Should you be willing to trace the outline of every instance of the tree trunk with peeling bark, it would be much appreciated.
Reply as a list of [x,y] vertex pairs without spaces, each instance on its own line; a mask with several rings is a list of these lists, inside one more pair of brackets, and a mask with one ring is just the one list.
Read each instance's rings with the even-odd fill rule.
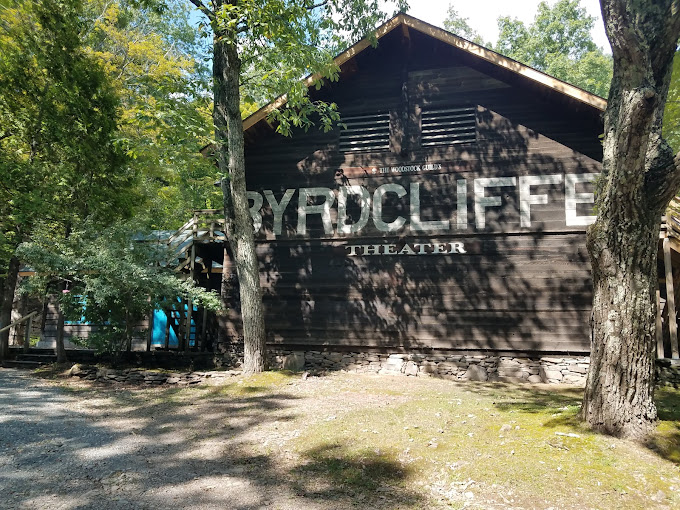
[[[7,326],[11,321],[11,314],[15,295],[15,291],[20,267],[20,262],[16,256],[11,256],[9,263],[7,276],[5,280],[2,298],[2,303],[0,307],[0,328]],[[9,344],[10,328],[0,333],[0,360],[6,359],[9,354]]]
[[617,436],[642,440],[653,430],[657,415],[654,399],[654,381],[656,290],[658,285],[656,260],[660,218],[670,200],[680,188],[680,160],[662,138],[662,119],[680,27],[680,0],[662,0],[653,3],[646,0],[601,0],[603,19],[614,57],[614,72],[606,111],[602,176],[598,183],[596,196],[597,220],[588,230],[587,243],[592,265],[594,292],[593,302],[591,359],[581,413],[584,420],[595,429]]
[[66,282],[62,281],[58,286],[59,293],[55,301],[55,305],[57,309],[57,324],[55,346],[55,351],[58,363],[66,363],[67,358],[64,341],[65,327],[65,319],[62,307],[59,300],[62,294],[67,288]]
[[[216,31],[214,37],[214,56],[213,65],[214,87],[214,108],[213,117],[217,147],[217,159],[220,170],[227,178],[222,179],[222,190],[224,195],[226,224],[225,231],[234,255],[239,283],[244,342],[244,362],[243,369],[246,374],[260,372],[266,369],[266,343],[263,305],[259,274],[259,266],[255,249],[253,224],[249,209],[246,188],[243,127],[241,117],[239,92],[241,65],[234,37],[224,31]],[[221,1],[215,1],[215,5],[218,10]]]

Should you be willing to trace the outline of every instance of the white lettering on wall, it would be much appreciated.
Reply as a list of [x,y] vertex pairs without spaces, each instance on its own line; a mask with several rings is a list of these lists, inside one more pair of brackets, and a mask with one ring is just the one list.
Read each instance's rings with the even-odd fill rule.
[[395,193],[400,199],[407,194],[405,188],[401,185],[390,183],[378,187],[374,193],[373,202],[373,222],[378,230],[384,232],[394,232],[400,230],[404,225],[406,221],[404,217],[398,216],[396,219],[389,223],[384,222],[382,218],[383,202],[384,195],[389,192]]
[[466,253],[463,242],[447,242],[443,243],[405,243],[400,250],[397,244],[373,244],[351,245],[344,246],[348,251],[347,255],[352,256],[367,256],[390,255],[407,255],[411,256],[418,255],[454,255]]
[[486,225],[485,210],[489,207],[497,207],[502,205],[502,199],[498,196],[485,196],[485,189],[488,187],[495,187],[516,186],[517,179],[514,177],[497,177],[495,178],[480,178],[474,180],[475,208],[475,221],[477,229],[484,229]]
[[531,195],[531,186],[550,185],[560,184],[562,181],[562,175],[546,175],[544,176],[519,176],[519,183],[520,211],[520,223],[521,227],[531,227],[531,205],[544,205],[548,203],[548,194],[543,194]]
[[410,229],[413,231],[434,231],[449,230],[449,220],[422,221],[420,211],[421,211],[420,198],[420,182],[414,182],[410,184]]
[[586,182],[594,182],[599,174],[590,174],[565,174],[565,218],[567,226],[587,226],[595,222],[596,216],[592,215],[586,216],[577,216],[577,204],[594,204],[594,193],[576,193],[576,184]]
[[282,222],[283,214],[287,206],[294,195],[295,189],[287,189],[282,197],[280,202],[277,202],[272,191],[270,190],[265,190],[264,194],[272,210],[274,218],[273,230],[275,235],[281,235],[282,231]]
[[[333,234],[333,228],[331,218],[331,207],[335,200],[335,195],[331,189],[322,187],[314,188],[301,188],[299,192],[298,207],[298,218],[297,233],[300,235],[305,235],[307,231],[307,214],[320,214],[321,216],[325,234]],[[309,204],[310,198],[320,198],[324,199],[321,204]]]
[[[368,224],[370,212],[370,195],[367,189],[362,186],[354,185],[350,186],[341,186],[338,196],[338,228],[337,226],[338,233],[342,233],[346,234],[357,233]],[[347,199],[349,194],[358,195],[360,198],[360,207],[361,211],[359,220],[356,223],[347,225]]]
[[457,185],[457,230],[467,230],[468,226],[468,214],[467,191],[467,181],[464,179],[460,179],[456,181]]
[[[533,211],[535,218],[532,222],[532,210],[535,206],[548,204],[550,199],[545,186],[557,186],[564,182],[564,227],[582,227],[592,224],[597,217],[593,215],[577,215],[578,208],[594,204],[594,194],[581,189],[594,182],[598,174],[584,174],[554,174],[533,176],[478,178],[473,181],[473,203],[474,221],[469,216],[468,205],[468,179],[455,179],[455,186],[445,188],[452,196],[444,194],[445,202],[441,211],[434,207],[427,207],[442,215],[443,219],[422,219],[421,192],[424,188],[421,182],[410,182],[408,191],[404,186],[393,182],[381,185],[372,192],[369,188],[359,185],[339,186],[337,191],[324,187],[314,187],[295,189],[286,189],[279,200],[272,190],[248,191],[249,209],[255,232],[261,231],[263,221],[263,204],[265,197],[273,216],[272,228],[274,236],[285,235],[283,222],[285,213],[297,190],[298,194],[296,234],[303,236],[308,235],[307,216],[319,214],[325,235],[356,235],[363,231],[371,221],[376,231],[393,234],[408,228],[413,232],[443,232],[452,230],[463,231],[470,229],[483,230],[487,227],[488,208],[496,208],[503,205],[502,195],[509,192],[519,199],[519,224],[503,225],[503,229],[536,227],[536,221],[544,215],[537,216],[538,211]],[[353,199],[358,206],[358,217],[349,213],[348,206]],[[557,202],[562,201],[562,189],[553,188],[552,194]],[[337,217],[331,212],[337,196]],[[399,215],[398,211],[408,209],[408,217]],[[417,243],[405,251],[419,249]],[[487,189],[487,188],[514,188],[513,190]],[[456,216],[455,220],[449,218],[452,214]],[[389,211],[384,208],[389,203]]]
[[262,217],[261,210],[263,203],[263,198],[261,194],[257,192],[253,191],[248,191],[247,194],[248,201],[253,200],[253,205],[249,206],[249,210],[253,223],[254,233],[258,233],[262,225]]

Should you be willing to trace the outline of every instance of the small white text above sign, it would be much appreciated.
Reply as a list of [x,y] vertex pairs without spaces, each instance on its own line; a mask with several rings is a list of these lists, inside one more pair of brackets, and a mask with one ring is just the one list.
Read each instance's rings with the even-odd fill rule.
[[423,164],[421,165],[408,165],[385,167],[375,167],[371,168],[371,174],[394,174],[417,173],[442,170],[442,164]]

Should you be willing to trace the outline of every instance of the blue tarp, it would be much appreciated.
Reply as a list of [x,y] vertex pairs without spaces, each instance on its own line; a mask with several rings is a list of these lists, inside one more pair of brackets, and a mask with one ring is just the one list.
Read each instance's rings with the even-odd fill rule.
[[[152,328],[152,346],[165,347],[165,333],[167,322],[167,316],[164,310],[154,310]],[[194,319],[195,313],[199,310],[195,307],[193,307],[189,340],[189,346],[192,347],[196,344],[196,325]],[[175,330],[171,327],[169,331],[169,348],[179,348],[179,342]],[[177,320],[180,316],[179,310],[172,310],[171,314],[176,324]],[[185,303],[183,312],[180,317],[185,320],[188,307]],[[175,306],[179,309],[179,303]]]

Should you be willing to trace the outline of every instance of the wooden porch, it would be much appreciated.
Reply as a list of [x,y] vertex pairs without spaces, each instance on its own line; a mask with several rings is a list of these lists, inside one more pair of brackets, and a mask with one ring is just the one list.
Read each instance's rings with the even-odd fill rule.
[[677,197],[672,200],[662,221],[659,237],[658,257],[659,287],[656,292],[657,306],[656,330],[657,352],[657,357],[680,361],[680,355],[678,341],[677,314],[676,304],[680,296],[680,201]]

